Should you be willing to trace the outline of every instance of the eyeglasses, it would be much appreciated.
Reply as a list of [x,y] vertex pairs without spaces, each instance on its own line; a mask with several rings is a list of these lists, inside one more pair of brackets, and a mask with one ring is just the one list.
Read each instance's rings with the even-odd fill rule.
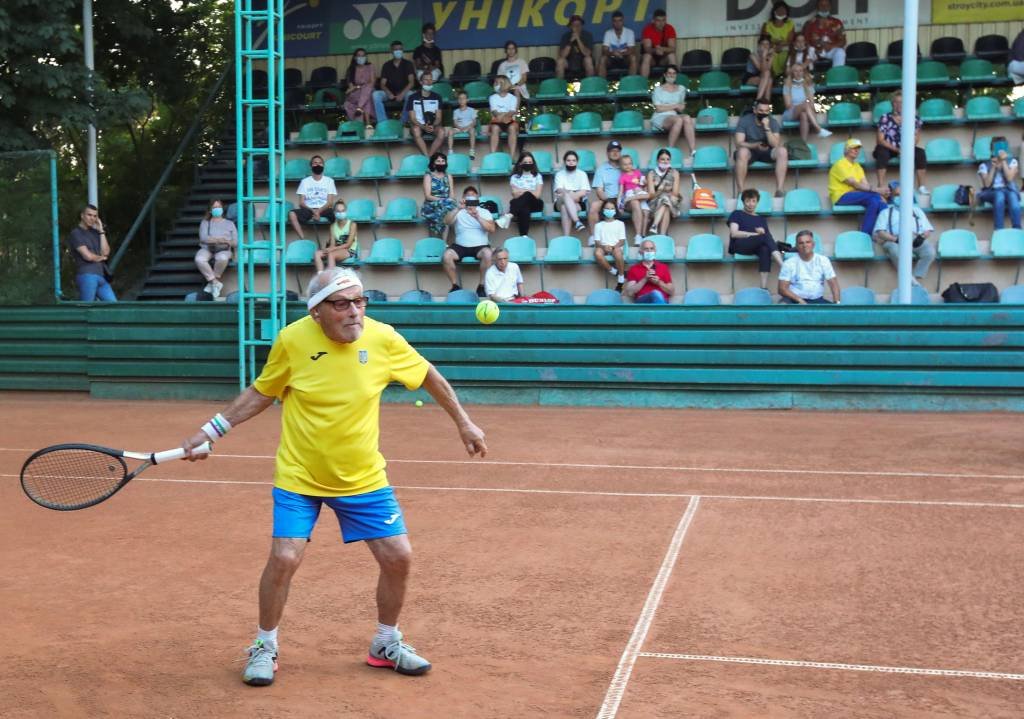
[[331,304],[336,311],[343,312],[348,311],[353,304],[358,308],[364,308],[367,306],[369,299],[365,296],[361,296],[350,299],[346,298],[335,300],[324,300],[324,304]]

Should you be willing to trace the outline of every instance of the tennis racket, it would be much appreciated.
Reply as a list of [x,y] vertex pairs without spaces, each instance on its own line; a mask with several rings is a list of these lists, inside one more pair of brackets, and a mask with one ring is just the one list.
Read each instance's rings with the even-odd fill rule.
[[[87,444],[61,444],[44,448],[31,455],[23,465],[20,476],[23,490],[32,501],[46,508],[60,511],[79,510],[98,504],[108,499],[150,466],[186,457],[186,450],[182,448],[153,453],[131,452]],[[207,442],[193,449],[193,453],[208,453],[212,446]],[[125,459],[141,460],[142,464],[130,472]]]

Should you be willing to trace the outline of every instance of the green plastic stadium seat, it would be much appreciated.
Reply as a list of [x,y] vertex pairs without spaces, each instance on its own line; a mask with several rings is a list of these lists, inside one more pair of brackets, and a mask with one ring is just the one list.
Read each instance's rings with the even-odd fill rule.
[[432,303],[433,299],[429,292],[422,290],[413,289],[405,292],[400,296],[398,301],[401,303]]
[[303,125],[300,129],[295,144],[326,144],[328,140],[328,132],[326,124],[322,122],[311,122]]
[[[655,242],[655,258],[659,261],[670,263],[676,261],[675,247],[673,238],[667,235],[649,235],[643,239]],[[635,247],[634,255],[639,255],[639,247]]]
[[964,161],[960,145],[958,141],[950,138],[937,138],[929,141],[926,145],[925,150],[927,159],[930,164],[953,164],[960,163]]
[[927,124],[948,123],[953,122],[955,118],[954,107],[951,102],[943,98],[930,98],[921,103],[918,110],[919,115],[923,123]]
[[566,290],[558,288],[550,288],[546,291],[556,297],[558,304],[565,305],[571,305],[575,304],[573,294]]
[[300,264],[307,265],[313,263],[314,254],[317,248],[317,244],[311,240],[300,239],[291,242],[286,246],[285,259],[287,264]]
[[590,305],[616,305],[623,304],[621,294],[611,289],[599,289],[591,292],[586,298],[585,304]]
[[883,100],[885,101],[880,101],[873,106],[872,111],[872,124],[877,125],[883,115],[892,112],[892,104],[890,100]]
[[973,147],[973,158],[979,162],[984,161],[989,159],[991,155],[991,148],[992,136],[976,136]]
[[312,101],[306,105],[306,111],[331,110],[338,108],[341,97],[341,93],[337,88],[331,87],[318,89],[314,94]]
[[695,209],[691,208],[686,211],[688,217],[693,218],[709,218],[724,217],[726,213],[725,208],[726,207],[724,194],[714,190],[713,195],[716,201],[717,207],[713,209]]
[[435,265],[440,264],[442,257],[447,246],[443,239],[433,237],[428,237],[419,240],[415,243],[411,257],[407,260],[410,264],[419,265]]
[[249,259],[252,264],[259,265],[266,265],[270,264],[271,258],[271,254],[270,243],[265,241],[257,241],[252,243],[250,248],[243,251],[248,253]]
[[467,83],[463,88],[467,95],[468,101],[472,103],[487,101],[489,97],[493,92],[493,88],[491,84],[483,81],[478,80]]
[[535,136],[558,136],[561,132],[561,117],[553,113],[545,113],[536,116],[530,122],[528,126],[528,134]]
[[464,177],[469,175],[471,171],[471,160],[467,154],[457,153],[448,154],[448,172],[453,178],[458,177]]
[[499,215],[503,214],[502,209],[502,202],[501,198],[497,196],[487,195],[481,195],[479,198],[480,203],[482,204],[486,202],[493,202],[497,208],[497,212],[495,214],[495,218]]
[[[615,114],[611,127],[611,131],[614,136],[629,134],[639,134],[644,132],[644,119],[641,112],[633,110],[624,110]],[[602,78],[587,78],[590,79],[604,79]]]
[[198,292],[193,291],[185,295],[183,301],[191,303],[192,302],[198,302]]
[[351,173],[351,164],[349,158],[345,157],[333,157],[326,160],[324,173],[336,181],[347,179]]
[[1018,119],[1024,119],[1024,98],[1020,98],[1015,100],[1012,107],[1013,109],[1013,116]]
[[977,238],[974,232],[962,229],[951,229],[943,232],[939,238],[938,249],[939,257],[945,259],[977,259],[980,255]]
[[399,197],[389,201],[380,222],[389,223],[413,223],[418,222],[419,207],[416,200],[408,197]]
[[[829,161],[829,165],[832,165],[844,156],[845,148],[845,142],[836,142],[830,147]],[[863,165],[866,161],[865,151],[862,145],[857,158],[857,162]]]
[[703,288],[694,288],[685,293],[683,301],[683,305],[700,306],[716,306],[721,304],[721,299],[719,293],[713,289]]
[[402,141],[404,134],[404,128],[401,122],[395,119],[386,119],[379,122],[376,126],[371,142],[389,142]]
[[[774,211],[773,208],[773,193],[758,188],[759,197],[755,212],[759,215],[772,215]],[[742,202],[738,202],[739,206],[742,207]]]
[[816,191],[806,188],[798,188],[789,191],[786,193],[783,204],[783,211],[786,215],[809,214],[820,214],[822,210],[821,199]]
[[335,138],[335,142],[340,143],[351,143],[362,142],[365,140],[366,126],[362,121],[356,120],[352,121],[345,121],[340,123],[336,132]]
[[1007,118],[1003,114],[1001,105],[996,98],[989,96],[976,96],[968,100],[965,107],[965,118],[970,122],[995,121],[1001,121]]
[[285,180],[288,182],[299,181],[310,174],[310,165],[308,159],[292,159],[285,162]]
[[808,143],[808,148],[810,152],[810,158],[799,160],[790,157],[788,164],[790,168],[816,168],[819,163],[817,146],[813,143]]
[[848,102],[841,102],[834,105],[828,110],[826,122],[828,127],[856,127],[861,125],[861,110],[859,104]]
[[872,239],[867,233],[860,231],[847,231],[837,235],[835,243],[835,259],[840,260],[871,260],[875,257]]
[[739,290],[734,296],[733,305],[772,305],[772,298],[766,289],[752,287]]
[[666,149],[669,151],[671,157],[670,161],[672,167],[678,170],[683,170],[683,158],[682,151],[677,147],[664,148],[660,147],[656,147],[652,151],[646,168],[654,168],[657,164],[657,155],[661,150]]
[[991,243],[991,252],[994,258],[1024,258],[1024,230],[1013,228],[1004,228],[999,230],[995,230],[992,236]]
[[478,170],[478,174],[482,176],[510,176],[511,174],[513,165],[511,156],[507,153],[501,151],[490,153],[483,157],[481,164]]
[[363,293],[370,303],[374,304],[387,303],[387,294],[381,290],[371,289],[366,289]]
[[588,111],[580,113],[573,117],[571,123],[569,131],[569,135],[597,135],[602,133],[602,121],[600,113]]
[[1024,305],[1024,285],[1014,285],[1006,288],[1001,292],[1000,302],[1004,304],[1019,304]]
[[[911,290],[911,305],[929,305],[931,302],[930,297],[927,291],[919,285],[912,285]],[[899,304],[898,299],[898,289],[894,289],[890,296],[890,304]]]
[[728,130],[728,109],[717,107],[703,107],[698,113],[695,122],[695,128],[697,132],[706,131],[704,132]]
[[605,98],[609,96],[609,92],[608,81],[604,78],[596,76],[583,78],[580,83],[580,88],[575,96],[579,98]]
[[543,260],[544,264],[577,264],[581,262],[582,252],[581,242],[578,238],[570,236],[557,236],[549,240],[546,254]]
[[699,234],[689,238],[686,249],[685,262],[721,262],[725,259],[723,239],[715,234]]
[[969,208],[965,205],[957,204],[954,199],[958,186],[955,184],[945,184],[933,188],[932,192],[931,209],[932,212],[956,212],[967,211]]
[[860,84],[860,76],[857,68],[847,65],[832,67],[826,72],[823,88],[827,90],[858,88]]
[[730,77],[727,73],[720,71],[709,71],[704,73],[699,77],[698,86],[698,91],[703,94],[714,93],[727,93],[731,91],[731,81]]
[[463,289],[458,289],[448,293],[446,297],[446,302],[450,304],[477,304],[479,299],[474,291]]
[[551,152],[547,150],[531,150],[535,160],[538,172],[543,175],[550,175],[553,171],[553,156]]
[[453,86],[449,82],[443,81],[439,82],[435,82],[433,86],[433,92],[437,93],[441,98],[443,102],[452,102],[454,95]]
[[348,202],[347,209],[348,219],[360,223],[370,223],[374,222],[377,208],[375,202],[369,199],[355,199]]
[[692,159],[692,166],[694,170],[724,170],[728,168],[728,154],[726,148],[719,146],[712,145],[698,148]]
[[892,88],[900,86],[902,79],[902,69],[900,65],[892,63],[880,63],[871,67],[869,71],[868,82],[874,88]]
[[841,302],[845,305],[872,305],[876,304],[876,297],[874,291],[868,288],[859,286],[845,287],[841,291]]
[[520,264],[533,264],[536,260],[536,244],[535,240],[527,236],[515,236],[507,238],[502,245],[509,253],[509,257],[510,261]]
[[578,170],[592,175],[596,169],[596,157],[594,151],[587,149],[575,149],[578,156]]
[[566,98],[568,94],[567,87],[567,83],[564,79],[554,78],[547,78],[542,80],[535,96],[537,100],[561,100]]
[[395,178],[411,178],[422,179],[428,168],[429,160],[426,156],[417,153],[405,156],[401,160],[399,168],[395,173]]
[[366,179],[384,179],[390,177],[391,171],[390,158],[386,155],[369,155],[364,158],[357,173],[353,177],[361,180]]
[[944,84],[949,81],[948,69],[944,63],[931,60],[926,60],[918,63],[917,72],[917,77],[918,85],[927,85]]
[[967,58],[961,64],[959,70],[959,77],[962,82],[971,82],[990,83],[998,79],[993,66],[992,62],[985,59],[973,58]]
[[627,75],[620,79],[616,94],[618,98],[635,97],[649,97],[651,92],[648,79],[640,75]]
[[371,247],[370,254],[363,260],[364,264],[371,265],[395,265],[400,264],[402,260],[403,250],[401,240],[392,238],[382,238],[375,241]]

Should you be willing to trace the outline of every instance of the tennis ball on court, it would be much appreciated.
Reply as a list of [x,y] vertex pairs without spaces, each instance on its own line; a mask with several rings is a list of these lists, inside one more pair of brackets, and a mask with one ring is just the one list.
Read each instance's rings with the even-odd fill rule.
[[416,400],[415,402],[415,406],[418,407],[422,407],[424,403],[423,402],[422,400]]
[[484,300],[477,304],[475,313],[478,321],[484,324],[491,324],[497,321],[500,314],[500,310],[497,304],[490,300]]

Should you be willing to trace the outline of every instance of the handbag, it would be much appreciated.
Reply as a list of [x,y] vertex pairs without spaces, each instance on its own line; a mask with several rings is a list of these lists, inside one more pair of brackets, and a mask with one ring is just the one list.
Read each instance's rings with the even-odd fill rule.
[[713,192],[709,189],[700,187],[696,180],[695,175],[691,174],[692,182],[692,190],[691,209],[718,209],[718,205]]
[[812,155],[810,147],[807,142],[800,138],[795,138],[787,141],[785,146],[789,154],[789,158],[793,160],[810,160]]
[[946,303],[997,303],[999,299],[999,292],[993,283],[960,283],[954,282],[941,294]]

